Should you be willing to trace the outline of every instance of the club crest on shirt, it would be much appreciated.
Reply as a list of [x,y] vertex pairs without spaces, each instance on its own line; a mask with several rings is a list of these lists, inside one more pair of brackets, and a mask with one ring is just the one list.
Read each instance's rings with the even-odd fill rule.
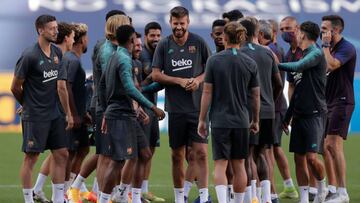
[[39,65],[42,66],[40,65],[44,64],[44,60],[40,60]]
[[196,51],[196,46],[190,46],[188,47],[189,53],[195,53]]
[[54,56],[53,60],[55,64],[58,64],[59,63],[59,59],[58,56]]

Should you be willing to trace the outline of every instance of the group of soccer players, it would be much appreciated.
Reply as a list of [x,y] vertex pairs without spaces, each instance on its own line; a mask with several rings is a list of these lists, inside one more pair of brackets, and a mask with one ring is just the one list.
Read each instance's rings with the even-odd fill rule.
[[[102,203],[115,202],[166,202],[163,198],[157,197],[148,190],[151,160],[159,143],[159,121],[165,117],[165,112],[156,107],[158,90],[165,89],[165,110],[168,114],[168,131],[171,153],[175,203],[187,203],[193,183],[199,188],[199,196],[194,202],[206,203],[212,202],[208,190],[208,137],[211,129],[212,148],[214,163],[214,181],[218,203],[275,203],[284,198],[297,199],[299,195],[292,180],[287,159],[281,147],[281,136],[283,132],[288,133],[291,124],[290,152],[294,153],[297,181],[300,193],[300,203],[317,202],[338,203],[349,202],[345,181],[346,173],[343,145],[354,108],[353,82],[356,57],[355,47],[341,36],[345,23],[339,15],[323,16],[321,27],[309,20],[299,25],[294,17],[285,17],[280,23],[281,38],[291,46],[286,54],[277,42],[278,24],[272,20],[259,20],[248,16],[244,17],[240,11],[234,10],[223,14],[223,18],[213,21],[211,34],[217,50],[212,53],[204,39],[188,30],[190,21],[188,9],[178,6],[170,10],[171,35],[162,38],[162,28],[158,22],[150,22],[144,28],[144,45],[142,37],[132,26],[132,19],[122,11],[114,10],[107,12],[105,26],[105,38],[98,41],[93,50],[93,75],[87,79],[80,57],[87,51],[88,39],[88,27],[82,23],[57,23],[55,16],[40,15],[35,22],[38,39],[37,43],[25,50],[17,62],[11,90],[22,107],[19,111],[22,120],[24,161],[20,172],[25,203],[42,202],[62,203],[67,202],[78,203],[85,199],[89,201]],[[33,169],[39,155],[47,149],[52,152],[44,161],[34,187],[31,180]],[[284,181],[284,191],[277,195],[274,179],[275,162]],[[44,196],[43,187],[48,174],[52,179],[52,196],[51,201]],[[96,169],[96,178],[90,193],[85,186],[85,180]],[[283,94],[285,75],[289,85],[289,108]],[[96,153],[85,160],[92,140],[96,146]],[[318,158],[317,153],[323,154],[325,164]],[[316,43],[320,36],[321,44]]]

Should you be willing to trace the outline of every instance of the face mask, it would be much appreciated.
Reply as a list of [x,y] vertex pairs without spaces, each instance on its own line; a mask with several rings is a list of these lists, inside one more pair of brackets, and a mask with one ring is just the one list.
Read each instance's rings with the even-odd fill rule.
[[288,43],[292,43],[295,39],[295,33],[293,32],[283,32],[281,36],[284,41]]

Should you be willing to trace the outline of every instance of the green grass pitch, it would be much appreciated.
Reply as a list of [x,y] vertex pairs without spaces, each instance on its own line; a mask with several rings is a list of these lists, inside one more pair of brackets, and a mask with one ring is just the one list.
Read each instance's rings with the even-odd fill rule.
[[[0,133],[1,144],[0,145],[0,203],[19,203],[23,202],[19,176],[19,169],[23,156],[20,150],[21,146],[22,138],[20,134]],[[173,195],[171,172],[170,151],[168,145],[168,137],[165,135],[161,135],[161,147],[157,149],[153,162],[152,173],[150,179],[150,190],[159,196],[166,198],[167,202],[174,202]],[[347,179],[348,191],[350,195],[351,202],[360,202],[360,136],[349,136],[349,137],[344,146],[347,163]],[[213,200],[216,200],[216,196],[214,188],[212,175],[213,169],[211,150],[209,150],[210,176],[209,175],[210,184],[209,188]],[[292,154],[286,153],[288,157],[293,180],[296,182],[294,171],[295,173],[293,158]],[[281,192],[283,185],[277,169],[276,171],[276,179],[277,191]],[[40,157],[33,174],[33,182],[34,182],[42,160],[46,156],[43,153]],[[196,198],[198,194],[195,185],[192,189],[190,196],[190,202]],[[285,136],[283,138],[283,146],[285,151],[288,152],[288,147],[289,137]],[[50,181],[48,180],[45,187],[45,191],[48,197],[50,197],[51,193]],[[281,200],[282,203],[288,203],[297,202],[296,200]],[[87,181],[87,185],[91,187],[93,175]]]

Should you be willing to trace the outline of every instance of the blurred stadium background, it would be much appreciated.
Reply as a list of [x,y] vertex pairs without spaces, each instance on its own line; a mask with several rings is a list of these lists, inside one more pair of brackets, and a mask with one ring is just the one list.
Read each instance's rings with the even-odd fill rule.
[[[334,13],[342,16],[345,21],[345,27],[344,36],[356,46],[358,57],[355,80],[354,82],[356,102],[360,102],[360,28],[360,0],[0,0],[0,39],[1,43],[0,54],[0,136],[1,140],[0,149],[0,202],[21,202],[21,193],[18,172],[22,157],[20,152],[21,142],[21,128],[19,116],[15,113],[18,106],[10,91],[10,86],[14,68],[17,60],[24,49],[35,42],[37,36],[34,26],[34,21],[38,15],[46,13],[57,16],[58,21],[81,22],[88,24],[89,28],[89,50],[82,59],[83,65],[89,76],[92,67],[90,58],[93,47],[97,40],[103,38],[104,32],[105,14],[112,9],[119,9],[124,11],[133,18],[134,27],[142,34],[145,24],[151,21],[157,21],[163,26],[163,36],[170,34],[168,23],[169,18],[168,13],[171,8],[177,5],[182,5],[190,10],[190,31],[197,33],[204,37],[211,48],[215,48],[210,37],[211,25],[214,19],[220,18],[222,13],[234,9],[240,9],[246,15],[252,15],[264,19],[274,19],[278,21],[289,15],[295,16],[299,22],[311,20],[321,24],[321,16]],[[356,156],[360,153],[358,145],[360,141],[360,134],[360,110],[358,104],[352,118],[349,141],[345,145],[347,159],[349,163],[348,168],[350,195],[354,203],[360,201],[359,169],[360,157]],[[154,168],[151,178],[153,182],[152,190],[168,198],[172,197],[169,148],[167,142],[167,136],[161,136],[162,146],[155,157]],[[160,123],[162,132],[166,134],[167,124],[166,120]],[[159,105],[162,106],[164,102],[164,94],[159,93]],[[278,37],[279,42],[286,51],[289,47]],[[277,175],[279,190],[283,188],[278,174]],[[287,152],[288,136],[284,140],[284,147]],[[194,189],[191,198],[197,197]],[[288,152],[289,160],[293,157]],[[210,189],[215,199],[213,188]],[[45,191],[50,192],[49,185]]]

